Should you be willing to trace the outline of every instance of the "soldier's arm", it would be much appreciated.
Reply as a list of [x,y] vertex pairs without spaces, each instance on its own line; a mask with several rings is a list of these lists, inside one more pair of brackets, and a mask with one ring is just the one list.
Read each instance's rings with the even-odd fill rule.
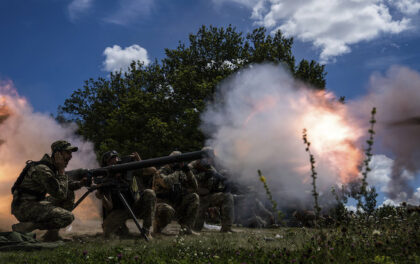
[[36,166],[34,171],[32,174],[32,179],[37,182],[45,188],[46,192],[56,199],[62,200],[67,198],[68,186],[68,179],[65,174],[61,175],[55,175],[47,166],[43,165],[38,165],[40,166]]
[[83,182],[79,181],[69,181],[68,185],[68,189],[73,191],[76,190],[77,190],[83,187],[84,186]]
[[192,170],[190,170],[186,172],[188,189],[189,192],[197,192],[198,188],[198,185],[197,180]]

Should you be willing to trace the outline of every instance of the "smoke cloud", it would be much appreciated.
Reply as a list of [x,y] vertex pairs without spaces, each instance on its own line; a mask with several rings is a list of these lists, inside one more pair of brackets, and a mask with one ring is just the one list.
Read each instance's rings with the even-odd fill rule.
[[[97,167],[97,163],[92,144],[75,135],[76,127],[72,125],[65,127],[61,126],[51,117],[45,114],[34,112],[32,108],[26,100],[18,94],[12,82],[10,81],[0,81],[0,187],[0,229],[6,230],[10,230],[10,225],[18,221],[11,215],[10,208],[12,197],[10,189],[19,174],[24,167],[27,160],[40,160],[44,153],[51,153],[50,146],[52,142],[60,139],[64,139],[79,147],[79,151],[74,154],[67,169],[84,168],[90,168]],[[92,206],[96,201],[87,199],[75,213],[77,218],[82,219],[99,217],[98,211],[92,210]]]
[[368,114],[373,105],[377,108],[377,125],[375,130],[377,135],[377,139],[375,143],[383,151],[392,155],[394,160],[391,173],[390,178],[386,192],[389,198],[401,201],[413,198],[414,188],[408,183],[415,178],[420,169],[420,74],[408,68],[400,66],[392,66],[384,75],[377,73],[373,75],[370,80],[370,86],[368,94],[362,98],[356,101],[350,102],[349,106],[354,114],[361,120],[369,120]]
[[208,107],[202,117],[202,128],[209,138],[208,145],[213,146],[221,166],[227,169],[236,180],[256,186],[258,192],[265,193],[258,181],[257,170],[261,169],[266,178],[269,186],[281,207],[298,207],[311,206],[313,202],[311,195],[312,190],[309,157],[302,140],[302,131],[305,127],[308,131],[308,138],[311,143],[311,151],[315,157],[318,175],[317,186],[321,193],[329,193],[332,186],[349,182],[358,177],[358,167],[363,156],[355,144],[363,133],[353,122],[344,105],[338,102],[332,94],[315,90],[296,80],[280,66],[268,65],[254,65],[239,72],[220,85],[218,95]]

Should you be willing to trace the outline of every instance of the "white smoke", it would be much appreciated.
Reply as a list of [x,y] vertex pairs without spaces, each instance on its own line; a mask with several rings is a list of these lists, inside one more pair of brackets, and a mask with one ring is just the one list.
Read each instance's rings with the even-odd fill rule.
[[12,197],[10,193],[10,189],[19,174],[25,165],[26,160],[32,160],[36,161],[41,159],[44,153],[51,153],[50,144],[57,140],[64,139],[70,142],[71,144],[79,147],[79,151],[74,153],[67,169],[84,168],[93,168],[98,166],[92,144],[84,140],[75,134],[76,126],[72,125],[64,127],[57,123],[51,116],[44,114],[35,112],[26,99],[18,95],[11,81],[0,82],[0,121],[0,157],[0,183],[2,187],[0,191],[0,228],[9,229],[12,222],[17,222],[10,212],[10,206]]
[[256,186],[256,190],[263,192],[262,183],[258,182],[257,169],[261,169],[275,197],[281,206],[297,206],[312,203],[310,169],[309,157],[302,140],[302,130],[307,127],[309,140],[312,144],[312,151],[315,156],[318,175],[317,185],[320,192],[329,192],[331,187],[343,181],[340,177],[340,169],[337,165],[346,159],[346,151],[349,144],[353,143],[360,135],[357,128],[349,126],[350,120],[346,120],[345,105],[333,100],[330,94],[322,94],[293,79],[290,74],[280,66],[268,65],[254,65],[241,71],[222,83],[219,88],[219,92],[213,103],[208,105],[207,109],[202,117],[202,129],[209,137],[208,145],[213,146],[222,166],[230,172],[236,180]]
[[392,154],[394,160],[392,166],[392,170],[386,193],[391,199],[402,200],[401,196],[408,200],[413,198],[414,190],[410,181],[414,180],[418,175],[420,168],[420,121],[417,123],[412,120],[420,117],[420,74],[406,67],[398,66],[392,66],[385,75],[378,73],[371,75],[369,93],[361,99],[349,103],[352,112],[362,120],[369,120],[369,110],[374,106],[377,108],[377,118],[375,147]]

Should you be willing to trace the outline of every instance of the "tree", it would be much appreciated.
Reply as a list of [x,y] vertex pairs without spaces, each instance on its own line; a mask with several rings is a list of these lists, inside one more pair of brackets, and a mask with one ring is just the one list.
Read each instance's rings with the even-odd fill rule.
[[312,84],[316,89],[324,89],[325,85],[324,66],[313,61],[310,63],[303,59],[297,67],[292,52],[293,38],[285,38],[279,30],[272,36],[268,35],[265,28],[258,28],[244,37],[233,27],[222,28],[202,26],[196,34],[190,34],[188,45],[180,42],[176,49],[165,49],[166,56],[159,64],[157,61],[147,66],[134,61],[126,73],[119,72],[111,73],[109,80],[102,78],[88,80],[82,88],[76,90],[59,108],[59,121],[75,121],[79,127],[79,133],[94,143],[96,151],[100,154],[106,150],[113,149],[125,154],[135,150],[140,152],[143,157],[152,157],[166,155],[173,150],[190,151],[199,149],[203,146],[205,138],[199,129],[201,115],[207,102],[212,99],[218,84],[228,76],[252,63],[270,62],[285,65],[295,77]]

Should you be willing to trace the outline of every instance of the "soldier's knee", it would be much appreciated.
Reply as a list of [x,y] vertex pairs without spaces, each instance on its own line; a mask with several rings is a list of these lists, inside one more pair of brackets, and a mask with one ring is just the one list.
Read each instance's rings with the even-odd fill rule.
[[188,200],[189,202],[194,203],[199,203],[199,201],[200,199],[198,194],[196,193],[191,193],[190,195],[189,193]]
[[169,205],[167,204],[158,204],[156,210],[156,216],[158,217],[163,215],[166,216],[171,216],[175,215],[175,209]]
[[67,226],[71,224],[74,220],[74,215],[69,211],[65,212],[61,212],[61,214],[52,219],[53,224],[55,228],[62,228]]
[[234,199],[232,194],[230,193],[225,193],[224,197],[224,201],[225,203],[233,205],[234,203]]
[[143,199],[148,200],[156,200],[156,195],[154,191],[150,189],[147,189],[143,191]]
[[73,222],[75,218],[73,214],[74,213],[68,212],[67,214],[63,215],[63,224],[65,224],[65,226],[69,225]]

